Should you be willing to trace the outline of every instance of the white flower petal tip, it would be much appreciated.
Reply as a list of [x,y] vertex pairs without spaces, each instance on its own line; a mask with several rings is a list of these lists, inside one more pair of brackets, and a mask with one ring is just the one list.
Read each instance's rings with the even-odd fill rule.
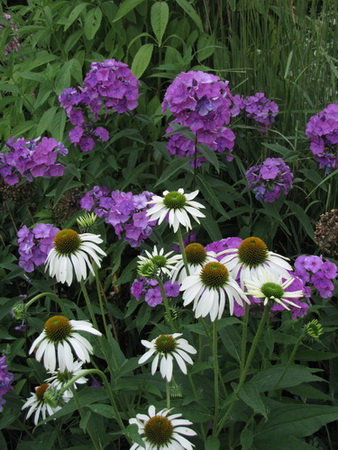
[[87,278],[87,269],[94,275],[93,262],[100,268],[102,258],[107,254],[97,245],[103,242],[99,235],[88,233],[79,234],[75,231],[66,229],[58,232],[55,236],[52,248],[47,256],[45,270],[48,270],[50,276],[55,277],[58,282],[65,283],[69,286],[73,283],[74,277],[79,282]]

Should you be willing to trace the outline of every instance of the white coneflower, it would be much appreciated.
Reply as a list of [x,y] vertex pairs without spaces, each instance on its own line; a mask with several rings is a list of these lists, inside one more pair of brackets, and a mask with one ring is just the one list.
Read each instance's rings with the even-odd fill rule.
[[29,352],[30,353],[36,350],[36,358],[39,362],[43,357],[43,362],[46,369],[50,371],[55,371],[57,360],[59,366],[71,370],[73,367],[73,359],[72,348],[79,360],[83,362],[89,362],[90,356],[93,352],[93,348],[89,341],[78,333],[79,330],[99,336],[103,335],[98,330],[94,329],[90,322],[81,320],[70,320],[63,316],[54,316],[46,321],[44,330],[35,340],[32,345]]
[[159,364],[160,368],[160,372],[162,377],[167,379],[168,383],[172,380],[173,366],[173,361],[175,360],[183,373],[187,375],[187,368],[186,363],[193,364],[193,361],[188,353],[193,354],[197,353],[196,349],[189,344],[186,339],[180,338],[183,334],[177,333],[171,335],[165,334],[159,336],[151,341],[141,340],[141,342],[145,347],[149,349],[139,360],[139,364],[143,364],[154,355],[155,355],[151,368],[152,375],[154,375]]
[[138,257],[138,267],[144,266],[144,264],[149,262],[153,264],[157,275],[161,273],[165,274],[169,276],[178,260],[180,259],[180,255],[173,255],[174,251],[164,254],[164,250],[162,247],[159,251],[155,245],[151,253],[146,250],[145,253],[146,256],[140,255]]
[[147,212],[147,216],[149,216],[151,220],[158,220],[159,225],[167,216],[169,225],[173,228],[176,233],[180,224],[184,226],[188,230],[192,228],[189,216],[190,215],[199,223],[200,223],[198,218],[203,218],[206,216],[198,210],[205,207],[203,205],[193,200],[198,194],[200,192],[197,190],[189,194],[184,194],[184,190],[181,188],[176,191],[163,191],[163,197],[154,195],[149,203],[153,205]]
[[[49,371],[52,376],[45,380],[53,387],[58,390],[65,384],[73,378],[80,374],[84,370],[82,366],[82,361],[73,361],[72,365],[68,364],[68,369],[64,364],[56,371]],[[86,384],[88,379],[84,377],[80,377],[73,383],[73,387],[76,388],[76,384]],[[61,360],[62,364],[65,362]]]
[[199,271],[183,280],[180,291],[184,291],[183,295],[184,305],[185,306],[193,302],[193,308],[196,318],[205,317],[209,314],[211,321],[215,321],[216,319],[220,319],[224,311],[226,298],[228,298],[230,314],[233,315],[234,305],[234,301],[243,307],[243,301],[250,303],[246,296],[235,280],[232,278],[224,264],[217,261],[205,264]]
[[87,268],[95,275],[90,258],[100,267],[102,257],[107,254],[97,245],[103,242],[99,235],[88,233],[80,234],[73,230],[67,229],[58,232],[54,238],[53,247],[48,254],[46,262],[46,270],[49,269],[49,275],[56,278],[58,282],[67,283],[69,287],[73,280],[73,272],[78,282],[87,278]]
[[[35,392],[31,392],[31,396],[27,400],[22,407],[22,409],[29,408],[26,416],[27,420],[34,412],[34,424],[37,425],[39,420],[41,414],[43,420],[45,420],[47,415],[52,415],[56,412],[61,409],[61,406],[55,405],[51,406],[46,395],[45,394],[48,389],[52,389],[49,384],[43,384],[35,388]],[[71,393],[66,391],[62,396],[62,401],[67,402],[71,397]]]
[[286,291],[287,288],[295,281],[295,278],[289,276],[283,283],[281,277],[271,272],[265,271],[260,273],[260,278],[253,277],[248,280],[244,280],[244,283],[247,289],[246,294],[258,299],[263,299],[264,307],[271,301],[277,303],[287,310],[291,310],[288,305],[298,308],[301,307],[289,299],[298,299],[304,296],[303,290]]
[[[201,244],[197,243],[191,243],[185,247],[185,252],[189,271],[189,275],[192,275],[199,271],[203,265],[209,262],[217,261],[216,257],[216,253],[212,251],[207,252]],[[179,284],[188,276],[186,270],[184,262],[183,255],[179,254],[179,259],[177,263],[171,273],[171,280],[174,281],[178,279]]]
[[255,237],[249,237],[242,241],[238,248],[232,248],[225,250],[218,254],[219,255],[225,254],[226,255],[220,262],[226,265],[231,274],[236,280],[239,275],[240,282],[240,286],[244,288],[243,280],[252,278],[253,277],[260,278],[260,276],[265,270],[269,270],[285,278],[289,278],[289,271],[293,270],[289,263],[286,261],[289,259],[274,252],[269,251],[267,246],[262,239]]
[[145,450],[193,450],[194,445],[189,442],[184,436],[196,436],[196,432],[187,427],[193,424],[188,420],[181,418],[183,414],[173,414],[169,415],[172,409],[163,409],[157,413],[155,408],[152,404],[148,409],[148,415],[144,414],[137,414],[136,417],[129,420],[129,424],[136,424],[138,427],[138,431],[144,443],[145,447],[143,447],[137,443],[133,444],[130,450],[141,450],[145,448]]

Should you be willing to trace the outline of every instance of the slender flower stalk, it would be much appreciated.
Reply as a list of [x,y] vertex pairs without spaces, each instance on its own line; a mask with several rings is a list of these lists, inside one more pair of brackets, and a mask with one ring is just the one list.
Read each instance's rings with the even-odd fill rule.
[[217,431],[217,427],[219,412],[219,372],[218,355],[217,346],[218,342],[217,325],[217,321],[214,321],[212,325],[212,333],[213,337],[212,342],[212,350],[214,370],[214,421],[213,419],[214,427],[213,432],[215,435]]

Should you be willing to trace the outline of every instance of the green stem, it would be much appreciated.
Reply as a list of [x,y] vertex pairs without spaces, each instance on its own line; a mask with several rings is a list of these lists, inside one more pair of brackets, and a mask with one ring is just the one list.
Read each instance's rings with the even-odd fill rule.
[[165,293],[165,291],[163,283],[160,277],[156,276],[155,277],[155,278],[158,282],[160,288],[164,306],[165,306],[166,313],[166,317],[173,332],[174,333],[176,332],[176,328],[173,320],[170,308],[168,299]]
[[248,330],[249,312],[249,308],[247,304],[245,304],[245,311],[243,323],[242,328],[241,349],[240,369],[241,373],[244,368],[245,361],[246,357],[246,347]]
[[61,397],[64,392],[72,386],[74,382],[75,382],[80,378],[90,374],[95,374],[99,375],[102,379],[110,400],[110,401],[115,413],[116,419],[122,430],[125,428],[123,423],[115,401],[113,392],[106,376],[101,370],[97,369],[86,369],[81,372],[66,383],[62,387],[57,394]]
[[213,433],[215,434],[217,430],[218,417],[219,413],[219,382],[218,384],[219,370],[218,360],[217,345],[218,338],[217,331],[217,320],[215,320],[212,325],[212,350],[214,370],[214,404],[215,408],[214,415],[214,422],[213,420],[214,426]]
[[284,377],[289,367],[294,360],[297,351],[304,337],[304,333],[301,333],[297,340],[285,366],[283,371],[281,375],[275,385],[272,389],[269,394],[269,397],[271,397],[274,391],[279,387],[280,383]]
[[109,332],[105,316],[103,302],[102,300],[101,287],[97,268],[95,268],[95,275],[97,291],[99,302],[101,314],[104,326],[106,336],[107,336],[108,339]]
[[246,363],[240,375],[239,383],[237,387],[234,392],[234,399],[230,404],[219,425],[216,431],[215,436],[216,437],[218,436],[226,422],[230,416],[237,402],[238,395],[240,392],[245,382],[250,366],[256,350],[258,344],[267,320],[269,316],[270,307],[268,306],[264,308],[264,312],[261,319],[255,336],[247,358]]
[[80,283],[81,289],[86,302],[87,308],[89,312],[93,324],[98,330],[98,325],[95,316],[87,290],[85,284],[83,280],[81,280]]
[[177,235],[179,246],[181,251],[184,264],[187,276],[191,275],[190,274],[188,263],[187,259],[182,235],[181,230],[179,227],[177,231]]
[[170,382],[166,382],[166,395],[167,405],[167,409],[170,409]]
[[67,315],[65,311],[61,300],[55,293],[49,292],[45,292],[37,295],[30,300],[24,305],[25,311],[26,313],[28,309],[35,301],[36,301],[40,299],[41,297],[48,296],[53,298],[60,307],[61,310],[64,315]]

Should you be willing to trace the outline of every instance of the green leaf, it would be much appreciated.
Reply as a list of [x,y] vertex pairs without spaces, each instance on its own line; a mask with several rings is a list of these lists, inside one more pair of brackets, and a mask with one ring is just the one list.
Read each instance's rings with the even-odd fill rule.
[[52,122],[51,132],[53,137],[58,141],[60,142],[63,140],[64,130],[66,122],[66,114],[64,110],[60,110],[55,115]]
[[219,173],[220,167],[219,168],[219,163],[216,152],[208,147],[208,146],[201,144],[197,144],[196,146],[197,148],[202,154],[215,168],[218,173]]
[[294,214],[298,219],[299,221],[303,226],[309,237],[313,240],[314,240],[314,236],[313,227],[309,218],[301,206],[291,201],[287,201],[284,203],[286,203]]
[[133,441],[143,448],[145,448],[145,445],[140,435],[138,430],[138,426],[136,424],[132,424],[127,426],[124,431],[127,437],[128,436]]
[[67,31],[70,26],[71,26],[81,13],[86,6],[90,4],[87,3],[82,3],[78,5],[73,9],[68,18],[67,23],[64,27],[64,31]]
[[151,24],[152,28],[157,40],[158,46],[161,46],[164,33],[168,23],[169,15],[169,8],[166,2],[161,1],[153,4],[151,11]]
[[145,0],[125,0],[119,7],[119,8],[113,21],[113,23],[117,22],[119,20],[127,14],[137,6],[143,2]]
[[205,443],[205,450],[219,450],[220,448],[220,442],[217,438],[210,436],[209,435]]
[[224,219],[228,219],[228,215],[222,206],[220,202],[216,196],[214,192],[210,187],[205,177],[200,176],[199,173],[196,177],[199,189],[200,189],[206,200],[209,204],[210,206],[215,208],[222,216]]
[[189,166],[189,161],[184,158],[176,158],[178,159],[173,159],[171,163],[169,165],[164,171],[159,179],[155,185],[154,188],[168,180],[170,178],[179,171],[185,169],[183,170],[187,170]]
[[140,78],[144,72],[147,68],[151,59],[152,54],[153,50],[153,44],[145,44],[139,48],[136,54],[132,63],[131,70],[133,74],[134,74],[136,78]]
[[195,23],[200,30],[201,31],[203,32],[203,25],[201,20],[196,11],[190,3],[186,0],[175,0],[178,5],[186,12]]
[[202,33],[198,40],[197,47],[197,56],[199,61],[203,61],[214,53],[215,49],[215,38],[213,35],[209,35],[206,33]]
[[92,40],[96,34],[100,26],[102,18],[102,14],[101,9],[97,7],[98,8],[92,9],[86,14],[84,29],[85,35],[88,40]]
[[256,385],[251,382],[247,382],[249,383],[244,384],[239,394],[240,399],[246,403],[250,407],[254,410],[255,413],[263,415],[267,420],[268,416],[267,410],[262,400],[259,392]]
[[278,382],[278,388],[285,388],[298,385],[304,382],[323,381],[323,379],[315,375],[312,375],[306,367],[300,366],[295,366],[288,368],[281,381],[279,382],[281,376],[284,370],[284,366],[276,366],[261,372],[254,376],[250,381],[256,384],[257,387],[260,392],[269,391],[273,389]]
[[110,419],[114,419],[116,418],[116,414],[114,409],[112,406],[104,404],[96,404],[92,405],[88,405],[88,408],[94,412],[102,416]]
[[[278,435],[278,439],[273,439],[273,450],[284,450],[288,449],[291,450],[295,449],[300,450],[313,450],[316,448],[311,445],[300,439],[296,438],[292,436],[284,436]],[[272,450],[272,439],[271,435],[266,436],[261,436],[254,441],[254,448],[261,450]],[[246,449],[248,450],[252,448],[252,446]],[[244,448],[241,450],[246,450]]]
[[330,422],[338,420],[338,407],[326,406],[327,405],[297,404],[285,404],[270,411],[268,421],[262,420],[258,425],[256,432],[256,436],[255,440],[260,436],[264,436],[265,440],[269,437],[274,440],[280,436],[306,437],[312,435],[324,425]]
[[37,127],[37,129],[36,134],[39,136],[43,134],[50,126],[52,122],[54,119],[56,112],[58,109],[58,107],[53,107],[46,111],[45,111],[41,118]]

